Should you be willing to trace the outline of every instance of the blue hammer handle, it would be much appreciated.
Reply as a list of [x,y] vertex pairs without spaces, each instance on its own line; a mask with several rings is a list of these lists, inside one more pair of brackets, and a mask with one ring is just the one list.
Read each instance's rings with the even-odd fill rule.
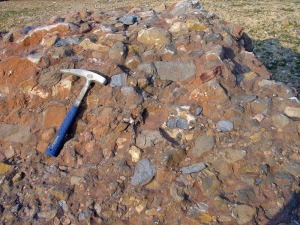
[[75,105],[73,105],[71,109],[68,112],[57,133],[52,142],[49,146],[46,151],[46,154],[56,157],[58,156],[63,145],[65,137],[72,125],[76,117],[77,112],[79,107]]

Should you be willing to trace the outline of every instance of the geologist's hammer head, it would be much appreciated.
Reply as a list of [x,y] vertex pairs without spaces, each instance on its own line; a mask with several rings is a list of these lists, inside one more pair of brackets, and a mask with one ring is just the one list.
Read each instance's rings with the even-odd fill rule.
[[85,78],[87,82],[97,82],[102,84],[106,84],[107,81],[106,78],[97,73],[82,69],[61,69],[63,70],[59,70],[63,73],[69,73]]

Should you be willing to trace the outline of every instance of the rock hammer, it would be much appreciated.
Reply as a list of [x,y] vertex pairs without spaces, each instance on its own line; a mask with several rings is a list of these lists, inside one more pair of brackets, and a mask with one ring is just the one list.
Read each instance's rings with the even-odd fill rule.
[[86,81],[79,95],[76,99],[75,102],[67,114],[55,136],[53,140],[46,150],[46,154],[51,155],[49,156],[57,157],[59,154],[64,142],[65,137],[72,125],[75,119],[80,105],[82,100],[84,97],[89,87],[92,82],[97,82],[102,84],[106,84],[106,78],[96,73],[87,70],[81,69],[61,69],[63,70],[59,70],[63,73],[69,73],[82,77],[86,79]]

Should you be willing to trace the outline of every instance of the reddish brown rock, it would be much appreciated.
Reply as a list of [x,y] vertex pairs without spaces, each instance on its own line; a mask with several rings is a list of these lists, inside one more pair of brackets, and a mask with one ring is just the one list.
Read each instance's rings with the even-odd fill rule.
[[36,78],[35,76],[37,72],[37,68],[35,64],[28,60],[20,57],[18,56],[13,56],[9,58],[0,63],[0,76],[2,81],[0,85],[1,85],[1,89],[7,88],[11,89],[15,88],[20,84],[25,81],[30,80],[35,80]]

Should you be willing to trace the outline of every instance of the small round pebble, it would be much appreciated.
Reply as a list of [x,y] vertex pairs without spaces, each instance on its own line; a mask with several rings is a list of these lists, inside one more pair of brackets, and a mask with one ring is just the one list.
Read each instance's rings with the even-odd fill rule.
[[231,121],[227,120],[222,120],[223,121],[219,121],[217,124],[217,129],[222,132],[227,132],[232,130],[233,128],[233,123]]
[[203,110],[203,108],[201,107],[197,107],[199,108],[196,108],[195,112],[195,116],[197,116],[201,115],[201,114]]

